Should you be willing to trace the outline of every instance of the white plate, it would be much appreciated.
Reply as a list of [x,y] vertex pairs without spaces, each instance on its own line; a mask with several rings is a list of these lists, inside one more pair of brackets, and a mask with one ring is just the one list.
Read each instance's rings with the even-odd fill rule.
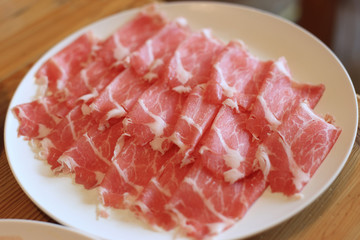
[[47,223],[38,221],[26,220],[9,219],[7,220],[0,220],[0,239],[3,240],[11,239],[12,240],[50,240],[48,239],[57,240],[67,240],[71,239],[82,240],[94,240],[95,238],[89,236],[85,236],[82,232],[66,227],[56,224]]
[[[172,18],[180,16],[187,18],[191,26],[195,29],[204,28],[212,28],[215,35],[225,40],[240,39],[246,43],[254,54],[266,59],[276,59],[281,56],[286,56],[295,79],[300,82],[319,83],[325,84],[326,90],[315,111],[322,114],[331,113],[336,119],[336,124],[342,128],[342,133],[336,144],[321,167],[303,191],[304,198],[298,200],[290,199],[267,192],[260,198],[239,223],[218,237],[222,239],[246,237],[263,231],[291,217],[303,209],[316,199],[335,179],[346,162],[354,143],[357,126],[357,105],[355,92],[349,77],[341,63],[327,47],[314,37],[302,29],[287,21],[266,13],[237,5],[205,2],[187,2],[183,3],[161,4],[160,7]],[[5,136],[6,151],[13,172],[19,183],[30,198],[46,213],[59,222],[105,238],[115,239],[121,236],[125,239],[172,239],[172,232],[159,233],[150,230],[127,214],[119,211],[113,212],[111,219],[96,219],[96,191],[85,191],[80,187],[73,184],[71,179],[66,177],[54,177],[45,163],[35,160],[27,142],[17,137],[18,122],[9,111],[6,119]],[[48,52],[38,61],[24,78],[11,101],[10,108],[18,104],[30,101],[35,93],[36,88],[33,77],[36,71],[44,61],[85,31],[92,30],[96,35],[104,37],[110,34],[118,26],[135,14],[136,10],[130,10],[115,15],[90,25],[70,36],[58,44]]]

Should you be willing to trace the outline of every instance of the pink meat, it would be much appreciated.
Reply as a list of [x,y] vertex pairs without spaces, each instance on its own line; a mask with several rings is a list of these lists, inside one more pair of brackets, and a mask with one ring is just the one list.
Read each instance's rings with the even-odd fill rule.
[[[74,121],[83,121],[79,118],[91,119],[91,123],[96,123],[95,126],[89,125],[92,128],[103,130],[119,122],[134,105],[136,101],[143,92],[151,86],[151,84],[142,80],[143,76],[135,73],[134,68],[128,68],[122,72],[110,83],[94,101],[88,110],[87,105],[83,105],[82,108],[85,112],[84,116],[78,116],[80,117]],[[180,41],[186,37],[187,30],[181,26],[175,23],[169,23],[153,37],[148,40],[154,44],[152,48],[158,60],[159,59],[163,59],[172,52],[175,47],[174,45],[179,44]],[[49,147],[53,148],[66,149],[72,145],[74,141],[83,141],[83,139],[73,138],[73,141],[57,142]],[[140,56],[144,47],[147,48],[148,43],[145,43],[143,47],[141,47],[139,51],[135,51],[133,55]],[[83,127],[84,128],[78,129],[81,131],[80,135],[91,129]],[[165,52],[159,51],[161,47],[169,50]],[[81,150],[77,150],[79,155],[81,154]],[[75,146],[82,143],[74,143]],[[74,157],[74,163],[78,160]],[[62,146],[58,148],[57,143]],[[85,156],[87,154],[86,149],[84,153]],[[165,55],[162,56],[158,55],[161,53]],[[172,40],[172,38],[177,38],[177,40]],[[168,36],[164,39],[164,35]],[[157,59],[153,59],[154,63]],[[62,133],[58,130],[58,134]],[[78,175],[75,170],[75,175]],[[57,154],[52,156],[59,156]]]
[[164,70],[179,44],[190,34],[190,30],[186,23],[180,20],[182,19],[178,19],[173,22],[169,23],[164,27],[152,38],[147,40],[145,44],[137,51],[130,56],[130,66],[136,71],[138,75],[144,76],[144,79],[150,82],[154,82],[154,79],[159,79],[163,78]]
[[227,99],[228,103],[234,107],[240,106],[244,109],[248,109],[255,100],[261,86],[267,74],[272,63],[272,61],[263,62],[249,53],[243,44],[238,41],[230,41],[217,57],[214,62],[213,71],[211,78],[206,90],[207,101],[214,103],[220,103]]
[[91,131],[86,132],[68,149],[59,157],[58,161],[62,166],[63,170],[73,172],[75,173],[75,182],[82,185],[87,189],[94,188],[100,184],[111,165],[111,160],[113,156],[116,145],[120,145],[122,140],[121,136],[123,132],[123,127],[121,122],[120,122],[112,127],[102,132],[96,131]]
[[153,149],[163,152],[166,147],[162,144],[172,133],[174,127],[186,98],[187,97],[171,90],[167,85],[160,81],[158,81],[143,93],[136,103],[131,111],[127,115],[124,120],[125,132],[134,137],[137,144],[144,145],[151,142]]
[[203,85],[199,85],[194,88],[185,101],[184,106],[180,115],[176,123],[173,134],[170,138],[172,142],[176,144],[180,149],[179,153],[177,154],[180,159],[177,160],[180,161],[184,164],[191,162],[192,153],[199,141],[210,125],[220,107],[219,105],[208,103],[205,99],[205,91]]
[[288,66],[285,58],[281,58],[272,65],[269,76],[265,80],[260,90],[252,109],[250,117],[247,124],[247,129],[252,133],[255,138],[264,139],[268,133],[277,128],[281,123],[286,113],[290,112],[292,108],[297,106],[302,101],[308,101],[311,108],[315,107],[315,106],[320,99],[325,89],[323,84],[316,85],[304,84],[292,81]]
[[209,70],[211,67],[212,62],[215,56],[220,52],[223,47],[223,43],[211,36],[210,31],[206,29],[202,31],[193,34],[181,44],[170,61],[168,70],[165,75],[165,77],[169,82],[169,86],[176,91],[180,93],[186,92],[190,92],[192,88],[199,84],[206,83],[209,79]]
[[41,140],[41,157],[47,160],[53,170],[60,166],[58,160],[62,153],[70,147],[73,142],[81,137],[92,126],[96,124],[95,119],[92,119],[90,115],[84,115],[81,106],[77,106],[68,113],[56,126],[46,137]]
[[[61,87],[53,95],[57,97],[52,99],[53,108],[49,109],[56,112],[49,112],[47,106],[43,106],[37,107],[42,115],[48,113],[47,119],[53,118],[53,116],[64,118],[69,110],[85,101],[88,102],[98,95],[100,91],[123,70],[123,66],[113,67],[115,63],[126,56],[119,53],[125,49],[127,54],[132,52],[144,44],[145,41],[156,33],[165,25],[166,21],[162,14],[153,9],[149,9],[141,12],[120,28],[102,44],[100,44],[99,50],[96,51],[92,61],[82,69],[74,67],[75,69],[81,70],[69,78],[57,83],[57,87]],[[20,121],[20,128],[25,129],[21,132],[28,134],[26,137],[32,137],[41,138],[45,135],[38,136],[39,130],[42,126],[43,119],[36,117],[37,112],[29,112],[30,106],[22,105],[22,111],[14,111],[14,113],[20,112],[24,113],[20,116],[17,116]],[[40,76],[49,72],[45,66],[38,74]],[[32,119],[32,121],[22,120],[22,116]],[[39,100],[40,104],[49,100]],[[47,126],[52,128],[52,125]],[[70,48],[69,51],[74,49]]]
[[215,119],[207,133],[201,141],[200,148],[201,159],[204,165],[216,176],[228,182],[233,183],[238,180],[245,177],[253,172],[253,164],[258,144],[257,140],[253,142],[251,133],[246,130],[246,124],[249,114],[246,112],[237,112],[229,107],[224,105],[217,114]]
[[132,68],[128,68],[117,76],[102,92],[94,101],[90,106],[91,116],[97,120],[99,124],[99,129],[103,129],[112,125],[110,120],[114,120],[111,122],[118,122],[121,117],[122,119],[135,103],[136,101],[145,90],[151,86],[151,84],[147,82],[143,81],[142,76],[137,75]]
[[100,45],[100,49],[96,52],[97,58],[95,62],[85,69],[72,81],[66,87],[67,98],[66,100],[69,105],[73,106],[80,100],[87,102],[97,96],[124,68],[123,63],[124,58],[145,44],[146,40],[155,35],[158,31],[164,27],[167,21],[162,14],[152,7],[150,7],[139,13],[133,18],[122,26],[113,34]]
[[91,33],[85,33],[79,37],[74,41],[52,57],[48,60],[40,67],[35,76],[38,84],[46,83],[46,95],[56,94],[65,86],[67,81],[78,74],[86,65],[90,61],[93,54],[93,50],[97,42],[94,38]]
[[269,184],[273,192],[281,192],[289,196],[299,193],[308,182],[324,160],[340,135],[341,129],[332,124],[332,118],[328,115],[326,120],[316,115],[306,103],[300,103],[283,122],[276,131],[271,134],[259,148],[257,155],[259,166],[267,177]]
[[57,115],[53,114],[53,112],[58,112],[60,106],[60,109],[67,109],[65,104],[61,105],[55,104],[57,103],[57,99],[51,96],[47,97],[42,97],[35,101],[18,105],[13,108],[12,111],[19,121],[18,136],[25,136],[26,139],[42,138],[48,135],[51,131],[61,120]]
[[155,5],[150,5],[138,13],[135,17],[131,19],[119,28],[116,32],[100,45],[101,49],[98,53],[98,55],[107,66],[116,65],[122,64],[125,57],[141,46],[152,36],[157,32],[166,24],[167,20],[165,16],[159,11]]
[[183,166],[177,161],[175,160],[179,158],[176,153],[172,158],[167,160],[156,176],[152,177],[148,184],[144,189],[136,200],[134,207],[132,209],[138,217],[151,225],[155,229],[159,227],[166,230],[169,230],[176,226],[176,222],[172,218],[169,211],[165,207],[165,206],[178,188],[183,179],[191,168],[193,163]]
[[112,160],[112,164],[105,176],[103,181],[100,186],[100,194],[103,206],[110,206],[116,208],[125,208],[131,206],[133,202],[142,191],[152,177],[156,175],[165,161],[170,158],[174,151],[168,151],[166,154],[162,155],[157,151],[155,151],[148,145],[143,146],[137,145],[133,138],[129,138],[116,146],[115,154]]
[[195,164],[186,176],[169,202],[166,206],[181,229],[186,235],[195,239],[207,239],[224,231],[234,225],[238,220],[242,218],[255,201],[262,195],[267,185],[263,175],[261,171],[255,172],[242,180],[232,184],[228,183],[221,179],[216,178],[209,172],[199,164]]
[[[102,118],[100,122],[102,125],[106,124],[109,119],[123,117],[132,106],[141,93],[142,93],[152,84],[148,83],[159,79],[159,75],[163,72],[169,60],[179,43],[184,40],[189,33],[189,29],[185,26],[180,25],[176,22],[170,22],[151,38],[147,40],[143,46],[132,54],[130,59],[131,67],[125,71],[112,81],[95,101],[91,106],[95,115],[101,115]],[[145,78],[152,81],[143,81],[143,78]]]

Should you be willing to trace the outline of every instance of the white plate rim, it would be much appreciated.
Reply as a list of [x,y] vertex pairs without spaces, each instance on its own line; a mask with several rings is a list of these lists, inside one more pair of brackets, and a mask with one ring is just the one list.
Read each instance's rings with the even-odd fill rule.
[[[58,237],[62,237],[62,239],[66,239],[63,237],[72,237],[72,239],[79,239],[88,240],[95,239],[95,237],[87,235],[81,231],[74,229],[70,227],[48,222],[39,221],[35,220],[15,219],[0,219],[0,229],[5,229],[5,232],[2,231],[0,234],[3,236],[11,236],[16,234],[17,236],[29,238],[29,233],[33,236],[32,239],[37,239],[40,237],[44,238],[45,237],[54,237],[54,233]],[[41,235],[37,234],[41,231]],[[16,232],[13,231],[14,228]],[[33,238],[33,237],[37,237],[38,238]]]

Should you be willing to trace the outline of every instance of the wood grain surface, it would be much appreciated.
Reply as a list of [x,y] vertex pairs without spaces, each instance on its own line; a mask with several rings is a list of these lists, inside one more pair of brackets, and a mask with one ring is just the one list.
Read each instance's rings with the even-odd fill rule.
[[[84,0],[13,0],[9,1],[0,0],[0,50],[0,134],[3,135],[5,117],[10,100],[17,86],[26,73],[37,60],[53,45],[68,35],[88,24],[109,15],[128,9],[143,5],[152,1],[142,0],[138,1],[132,0],[98,0],[94,1]],[[284,223],[248,239],[255,240],[264,239],[268,240],[289,239],[293,240],[306,239],[345,239],[349,240],[360,239],[360,179],[359,175],[360,169],[360,139],[359,134],[347,163],[339,176],[325,193],[303,211]],[[3,137],[0,137],[0,218],[10,218],[38,220],[48,222],[55,222],[34,205],[22,190],[13,176],[5,154]]]

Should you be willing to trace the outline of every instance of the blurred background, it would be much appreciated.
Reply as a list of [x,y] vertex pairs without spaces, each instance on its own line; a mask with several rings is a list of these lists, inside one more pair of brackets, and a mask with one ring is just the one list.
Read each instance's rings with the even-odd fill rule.
[[[298,24],[309,31],[316,36],[323,42],[336,54],[347,70],[354,84],[356,92],[360,94],[360,0],[229,0],[224,2],[238,3],[267,11],[283,17]],[[171,2],[176,0],[168,0]]]

